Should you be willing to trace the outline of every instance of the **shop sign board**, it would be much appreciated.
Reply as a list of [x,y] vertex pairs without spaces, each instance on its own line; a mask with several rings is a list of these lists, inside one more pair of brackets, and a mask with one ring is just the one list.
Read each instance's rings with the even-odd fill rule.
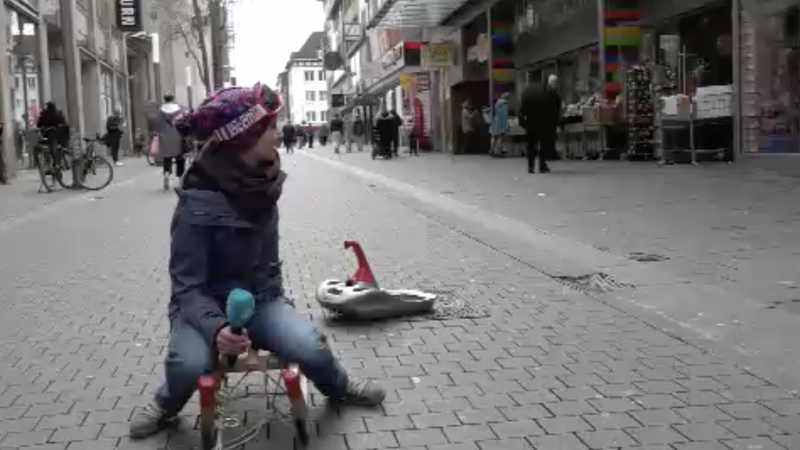
[[399,77],[399,84],[404,88],[409,89],[413,86],[414,82],[414,74],[412,73],[402,73]]
[[678,51],[680,43],[680,35],[661,35],[659,39],[659,46],[663,51],[668,52],[674,52]]
[[430,68],[447,67],[455,66],[455,46],[449,42],[444,43],[433,43],[423,44],[421,51],[421,66]]
[[381,57],[381,66],[384,72],[391,72],[403,66],[405,62],[404,59],[404,44],[402,41]]
[[137,32],[143,30],[142,17],[142,7],[141,0],[115,0],[116,12],[116,22],[119,29],[124,32]]
[[421,92],[419,93],[430,91],[430,75],[427,73],[415,73],[415,77],[417,92]]

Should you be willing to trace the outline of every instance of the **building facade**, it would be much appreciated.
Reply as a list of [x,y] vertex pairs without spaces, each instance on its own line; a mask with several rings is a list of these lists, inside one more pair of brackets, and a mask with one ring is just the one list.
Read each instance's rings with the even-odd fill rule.
[[[34,125],[45,103],[52,100],[66,114],[73,133],[73,145],[81,145],[80,136],[91,136],[105,131],[105,120],[116,110],[125,117],[127,132],[122,144],[123,153],[131,151],[133,136],[138,132],[147,134],[152,117],[165,91],[174,92],[180,102],[189,106],[198,104],[207,94],[206,83],[214,89],[213,60],[209,51],[209,73],[204,81],[197,56],[197,44],[163,37],[175,36],[173,19],[166,13],[165,4],[172,8],[182,1],[144,0],[137,2],[138,10],[122,10],[130,4],[121,0],[5,0],[0,11],[0,40],[5,43],[6,55],[0,61],[0,122],[2,126],[2,150],[0,154],[0,180],[9,181],[19,170],[32,166],[31,147],[39,137]],[[232,26],[228,25],[222,47],[226,56],[232,45]],[[233,76],[232,60],[225,59],[225,82]],[[211,48],[211,32],[207,32],[206,48]],[[133,11],[130,17],[122,16]]]
[[285,71],[279,79],[280,88],[284,96],[287,110],[287,119],[296,124],[305,123],[310,126],[315,127],[328,121],[328,86],[322,58],[323,33],[317,32],[311,34],[299,51],[292,53],[285,67]]

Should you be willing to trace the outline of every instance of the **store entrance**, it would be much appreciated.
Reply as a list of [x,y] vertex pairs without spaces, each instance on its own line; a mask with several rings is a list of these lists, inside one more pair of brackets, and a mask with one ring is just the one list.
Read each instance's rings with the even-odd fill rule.
[[770,17],[758,24],[759,31],[764,31],[765,37],[757,57],[759,62],[758,79],[759,107],[757,111],[758,117],[758,151],[762,153],[800,153],[800,6],[794,6]]

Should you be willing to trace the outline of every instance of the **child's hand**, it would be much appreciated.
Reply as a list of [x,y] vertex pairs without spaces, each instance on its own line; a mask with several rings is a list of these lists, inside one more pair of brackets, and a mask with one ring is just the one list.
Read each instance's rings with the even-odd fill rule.
[[217,332],[216,340],[217,350],[224,355],[238,355],[247,351],[251,344],[246,330],[242,330],[242,334],[234,334],[228,325]]

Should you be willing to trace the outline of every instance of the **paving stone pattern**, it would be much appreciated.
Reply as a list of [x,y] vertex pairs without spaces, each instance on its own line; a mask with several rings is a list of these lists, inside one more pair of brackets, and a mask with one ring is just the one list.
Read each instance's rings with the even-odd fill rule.
[[[390,392],[383,408],[328,410],[319,395],[312,395],[316,425],[311,449],[499,450],[504,449],[569,450],[609,449],[672,450],[800,449],[800,399],[618,311],[575,292],[439,224],[430,221],[314,161],[303,158],[285,158],[290,177],[282,204],[282,246],[287,284],[301,311],[319,320],[348,368],[357,374],[381,380]],[[189,449],[199,444],[193,425],[197,407],[187,408],[181,429],[138,444],[127,440],[127,422],[136,408],[146,402],[159,381],[166,336],[168,223],[174,197],[158,192],[156,173],[114,191],[104,200],[79,202],[59,215],[0,232],[0,295],[4,306],[0,324],[0,449]],[[311,297],[320,280],[348,275],[356,264],[341,246],[346,238],[362,241],[379,280],[385,286],[454,290],[492,311],[490,319],[441,321],[401,320],[369,325],[329,324]],[[266,414],[256,383],[248,382],[230,412],[243,426],[259,422]],[[293,449],[293,429],[277,420],[243,448]]]
[[[800,207],[797,201],[800,189],[800,159],[780,159],[784,166],[778,174],[771,159],[747,159],[731,166],[711,163],[696,167],[682,165],[659,168],[655,164],[612,161],[562,161],[553,163],[553,174],[545,175],[528,175],[522,158],[492,159],[485,156],[453,156],[429,154],[416,158],[406,156],[391,161],[371,160],[367,154],[341,154],[336,158],[346,163],[391,177],[527,223],[534,227],[564,236],[619,255],[638,253],[655,254],[669,259],[651,264],[688,282],[720,286],[743,297],[774,307],[781,313],[800,314],[800,275],[796,263],[800,254]],[[314,154],[333,158],[332,149],[317,149]]]
[[[41,184],[37,170],[23,170],[7,185],[0,185],[0,221],[19,217],[48,207],[52,207],[65,200],[88,193],[85,191],[75,191],[58,188],[53,193],[43,193],[39,191]],[[142,175],[149,172],[157,171],[158,169],[147,165],[144,159],[126,159],[124,167],[115,167],[113,185]]]

